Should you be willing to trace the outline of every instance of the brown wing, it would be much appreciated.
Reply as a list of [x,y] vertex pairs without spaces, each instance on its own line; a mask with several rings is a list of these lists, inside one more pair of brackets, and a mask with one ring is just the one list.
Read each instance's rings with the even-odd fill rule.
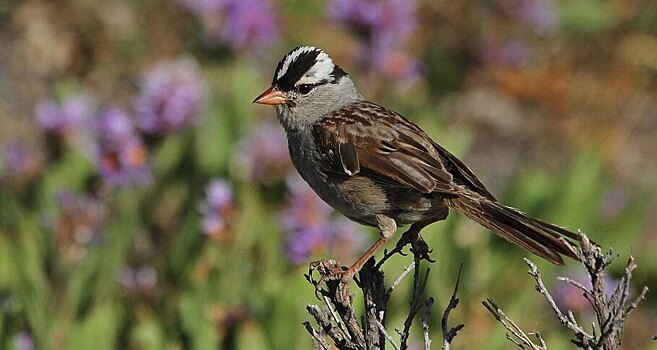
[[380,181],[402,187],[408,187],[423,193],[439,192],[448,193],[456,193],[457,184],[466,186],[488,198],[494,198],[469,169],[455,157],[432,141],[419,127],[396,113],[370,102],[360,101],[346,106],[316,123],[313,130],[317,146],[325,157],[330,168],[325,170],[346,174],[350,176],[363,172]]
[[442,160],[448,171],[460,182],[484,197],[493,201],[497,201],[495,197],[490,193],[471,170],[460,160],[441,146],[434,142],[432,143],[441,155]]

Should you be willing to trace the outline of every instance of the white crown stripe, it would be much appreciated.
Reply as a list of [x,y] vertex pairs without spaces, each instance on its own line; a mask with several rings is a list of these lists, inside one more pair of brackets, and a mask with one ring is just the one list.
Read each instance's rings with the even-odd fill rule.
[[[310,52],[318,49],[314,47],[308,46],[301,46],[289,54],[285,57],[284,62],[281,68],[276,77],[278,79],[285,75],[285,74],[289,68],[290,64],[296,60],[301,54]],[[323,51],[322,54],[327,55]]]
[[324,80],[329,78],[335,67],[331,59],[325,52],[321,52],[316,58],[316,62],[308,71],[304,76],[307,77],[314,77],[316,81]]

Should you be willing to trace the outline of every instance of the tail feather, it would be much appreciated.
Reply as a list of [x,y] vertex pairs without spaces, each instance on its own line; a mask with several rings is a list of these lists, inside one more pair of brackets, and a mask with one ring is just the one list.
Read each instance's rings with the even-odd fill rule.
[[446,204],[457,211],[487,228],[506,240],[531,252],[557,265],[564,265],[562,255],[579,260],[575,244],[570,240],[577,240],[579,235],[558,226],[535,219],[517,210],[480,196],[473,198],[464,196],[445,199]]

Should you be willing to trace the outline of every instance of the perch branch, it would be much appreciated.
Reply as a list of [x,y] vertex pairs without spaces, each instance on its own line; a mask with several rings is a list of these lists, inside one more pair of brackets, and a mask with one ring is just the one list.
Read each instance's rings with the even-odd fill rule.
[[[557,279],[571,285],[580,290],[589,303],[596,316],[596,320],[592,325],[590,333],[586,331],[578,323],[572,311],[562,312],[559,308],[543,282],[541,275],[536,265],[526,258],[525,261],[529,268],[529,274],[536,280],[535,288],[545,299],[562,325],[571,331],[575,338],[570,341],[580,349],[601,349],[612,350],[620,348],[622,341],[623,328],[629,314],[638,307],[639,303],[645,299],[648,288],[644,287],[635,299],[629,302],[632,274],[636,267],[635,259],[630,256],[625,266],[624,274],[614,292],[609,296],[605,282],[605,270],[615,259],[611,249],[604,254],[598,245],[588,239],[586,235],[580,234],[580,250],[578,254],[587,273],[592,287],[588,288],[582,283],[566,277],[561,277]],[[531,346],[523,332],[494,304],[489,300],[483,304],[504,326],[515,338],[507,336],[513,343],[523,349],[527,346]],[[546,349],[545,345],[541,337],[536,334],[541,344],[539,349]]]
[[463,265],[461,262],[459,269],[453,293],[448,304],[443,313],[443,316],[441,320],[441,325],[443,337],[443,344],[442,348],[445,350],[449,350],[451,346],[451,342],[460,330],[464,328],[466,324],[459,324],[456,326],[448,329],[448,319],[451,312],[453,310],[458,306],[459,302],[459,298],[457,296],[459,286],[463,267]]

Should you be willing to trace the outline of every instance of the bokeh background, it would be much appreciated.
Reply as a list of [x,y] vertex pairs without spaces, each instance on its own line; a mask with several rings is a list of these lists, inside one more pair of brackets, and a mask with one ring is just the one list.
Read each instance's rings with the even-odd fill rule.
[[[423,127],[437,141],[467,162],[496,197],[533,215],[581,231],[622,256],[610,271],[609,286],[613,286],[628,255],[636,256],[635,291],[645,284],[657,291],[657,4],[651,0],[518,0],[454,1],[404,0],[144,0],[2,0],[0,12],[0,349],[309,349],[313,344],[300,323],[309,318],[304,305],[319,302],[303,276],[309,260],[334,257],[347,265],[376,238],[376,233],[346,220],[322,203],[291,168],[284,135],[272,109],[250,103],[269,84],[278,59],[300,43],[321,47],[352,76],[365,96],[399,111]],[[452,345],[458,349],[510,349],[503,330],[479,303],[489,296],[526,330],[541,330],[551,350],[569,348],[568,337],[533,287],[521,257],[528,255],[467,220],[455,215],[424,230],[424,236],[434,251],[427,294],[435,297],[432,337],[439,344],[439,316],[449,297],[460,262],[465,263],[459,305],[450,320],[467,324]],[[625,349],[657,349],[657,299],[653,292],[629,320],[625,334]],[[535,259],[562,307],[571,309],[585,321],[592,313],[578,293],[555,281],[557,274],[583,279],[581,268],[573,262],[558,268]],[[389,328],[402,326],[410,290],[410,278],[392,297]],[[399,256],[386,263],[386,275],[395,277],[412,259]]]

